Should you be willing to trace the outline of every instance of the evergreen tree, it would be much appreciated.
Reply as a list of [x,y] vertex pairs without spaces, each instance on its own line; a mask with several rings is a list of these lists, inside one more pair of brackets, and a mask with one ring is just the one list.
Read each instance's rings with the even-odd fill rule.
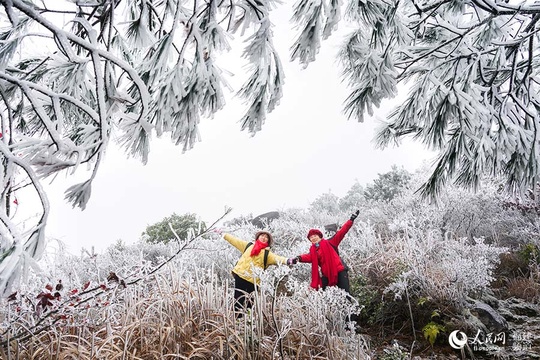
[[358,208],[361,204],[365,202],[364,187],[356,180],[355,182],[343,198],[339,199],[339,208],[344,212],[348,212],[353,211]]
[[383,174],[378,174],[378,177],[374,180],[372,184],[367,185],[364,192],[364,197],[369,200],[389,201],[401,194],[408,184],[411,178],[411,174],[402,168],[400,170],[397,166],[393,165],[391,171]]
[[198,232],[200,226],[202,232],[206,229],[206,224],[198,219],[197,214],[188,213],[181,215],[174,213],[172,215],[164,218],[160,221],[154,224],[147,226],[146,230],[142,233],[142,239],[149,243],[167,243],[176,240],[175,232],[181,240],[187,239],[190,231],[195,230]]
[[329,192],[321,195],[314,200],[310,205],[309,210],[316,213],[320,213],[335,214],[339,212],[339,197],[334,194],[330,191]]

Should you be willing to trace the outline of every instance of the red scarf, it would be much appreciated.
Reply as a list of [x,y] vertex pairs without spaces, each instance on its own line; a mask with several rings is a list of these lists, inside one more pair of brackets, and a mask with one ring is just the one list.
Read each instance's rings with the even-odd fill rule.
[[264,248],[268,247],[268,242],[264,243],[258,240],[256,240],[254,245],[253,246],[251,251],[250,256],[257,256]]
[[336,252],[328,241],[323,239],[318,243],[319,250],[317,253],[317,247],[314,243],[310,248],[311,262],[312,266],[311,273],[312,280],[310,286],[315,289],[318,289],[322,287],[322,281],[319,274],[319,259],[318,254],[321,258],[322,262],[321,266],[322,274],[328,278],[328,286],[332,286],[337,285],[338,277],[338,268],[341,262]]

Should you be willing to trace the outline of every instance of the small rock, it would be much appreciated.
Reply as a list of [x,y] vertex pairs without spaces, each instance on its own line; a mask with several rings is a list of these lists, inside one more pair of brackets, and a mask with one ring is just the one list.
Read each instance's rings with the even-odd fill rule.
[[485,303],[492,307],[492,308],[497,309],[499,308],[499,300],[494,296],[493,296],[492,292],[484,292],[480,298],[479,300],[480,300]]
[[501,308],[497,310],[499,311],[500,315],[504,317],[507,321],[507,322],[518,323],[522,320],[508,309],[509,308],[505,308],[501,307]]
[[499,332],[504,331],[508,329],[508,324],[505,318],[489,305],[477,300],[471,309],[471,313],[476,314],[479,319],[490,331]]
[[531,317],[535,317],[540,315],[540,310],[538,306],[534,304],[528,303],[519,302],[517,303],[513,303],[508,305],[509,310],[518,315],[521,315]]

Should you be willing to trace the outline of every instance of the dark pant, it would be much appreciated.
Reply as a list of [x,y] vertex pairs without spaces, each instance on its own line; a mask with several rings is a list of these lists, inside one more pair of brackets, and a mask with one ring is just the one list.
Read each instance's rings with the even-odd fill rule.
[[[337,284],[338,288],[340,288],[344,290],[349,294],[350,294],[350,284],[349,279],[348,270],[343,270],[338,273],[338,279]],[[321,279],[322,281],[322,288],[325,289],[328,285],[328,279],[327,277],[323,275]]]
[[250,294],[254,292],[256,288],[254,284],[238,276],[237,274],[233,273],[233,277],[235,281],[235,285],[234,296],[235,299],[234,306],[235,311],[240,312],[246,309],[251,308],[253,304]]

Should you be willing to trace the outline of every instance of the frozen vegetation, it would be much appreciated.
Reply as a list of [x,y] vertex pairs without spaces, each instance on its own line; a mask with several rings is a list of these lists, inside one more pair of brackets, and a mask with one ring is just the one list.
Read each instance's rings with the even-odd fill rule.
[[[308,209],[286,209],[280,211],[280,216],[267,225],[276,239],[275,252],[288,258],[308,250],[307,229],[345,221],[352,209],[360,208],[360,216],[341,245],[340,252],[351,269],[352,292],[356,301],[350,303],[337,287],[318,292],[309,289],[309,267],[304,265],[272,267],[262,274],[261,291],[256,293],[256,306],[248,315],[238,320],[232,312],[232,279],[230,271],[238,257],[237,251],[212,232],[213,223],[200,234],[192,230],[184,240],[153,244],[141,240],[134,245],[114,244],[101,254],[82,253],[79,257],[62,255],[62,251],[48,251],[38,267],[23,276],[18,291],[3,301],[0,312],[0,326],[3,355],[16,359],[60,357],[113,359],[119,356],[146,359],[160,359],[165,357],[230,359],[319,358],[365,359],[400,353],[427,356],[437,351],[449,353],[448,334],[455,329],[472,330],[475,325],[468,310],[472,301],[488,294],[502,299],[516,297],[537,305],[540,299],[537,207],[510,202],[500,193],[498,183],[492,182],[475,194],[449,187],[436,206],[421,200],[413,192],[421,182],[422,174],[409,175],[394,167],[391,177],[380,176],[375,182],[364,187],[357,183],[342,199],[330,193],[321,195]],[[249,222],[224,217],[225,225],[239,237],[250,240],[257,229]],[[386,339],[409,338],[408,348],[391,347]],[[346,321],[352,313],[354,321]]]

